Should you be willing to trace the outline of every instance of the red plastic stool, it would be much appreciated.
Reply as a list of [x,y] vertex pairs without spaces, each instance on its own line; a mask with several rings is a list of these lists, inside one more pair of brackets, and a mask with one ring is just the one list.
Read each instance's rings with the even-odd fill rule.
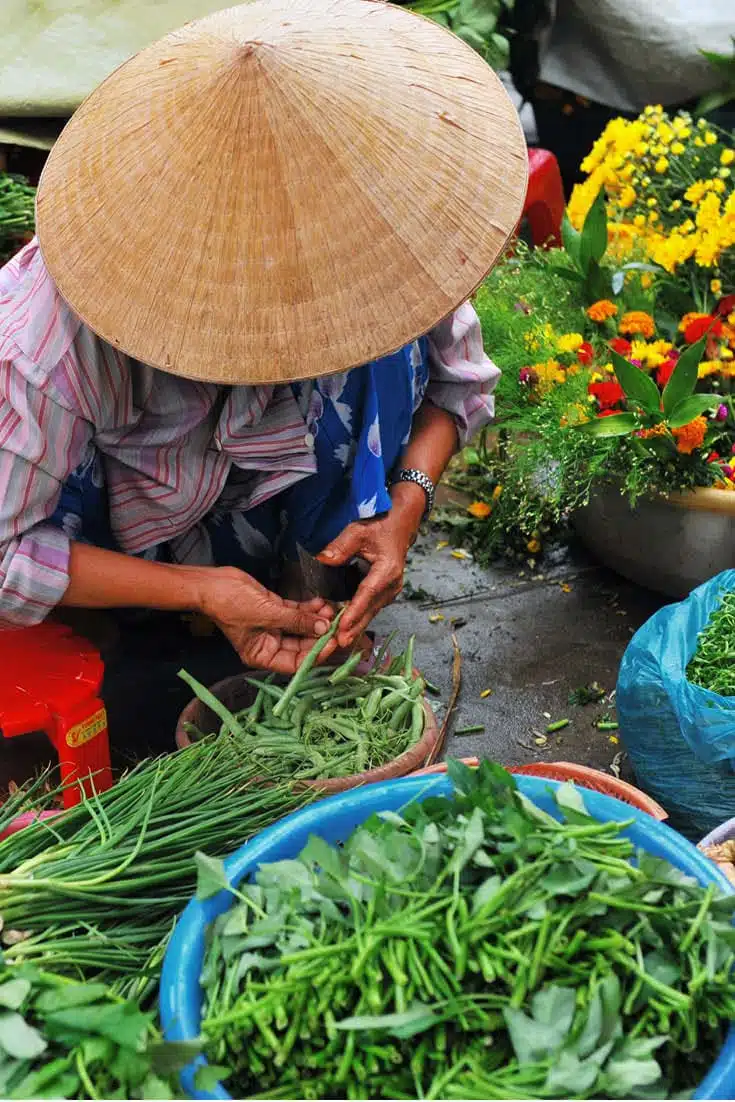
[[538,247],[550,244],[561,246],[561,225],[565,207],[565,200],[562,181],[557,160],[552,153],[541,149],[529,149],[529,183],[523,213],[523,217],[527,220],[534,246]]
[[87,640],[75,635],[66,625],[49,622],[30,628],[0,632],[0,730],[6,739],[41,730],[48,736],[58,756],[62,784],[70,785],[64,792],[64,806],[69,807],[80,802],[82,795],[79,784],[70,783],[80,779],[86,793],[105,791],[112,785],[106,710],[99,695],[104,671],[103,663],[97,650]]

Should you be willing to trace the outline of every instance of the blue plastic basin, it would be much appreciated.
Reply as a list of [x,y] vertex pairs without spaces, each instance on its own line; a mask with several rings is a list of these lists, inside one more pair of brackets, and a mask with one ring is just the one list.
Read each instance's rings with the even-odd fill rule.
[[[227,874],[233,886],[252,875],[260,864],[296,857],[313,833],[331,843],[343,842],[353,829],[377,811],[398,810],[410,802],[432,796],[448,796],[454,791],[447,776],[423,777],[394,780],[357,789],[325,799],[289,816],[259,834],[224,861]],[[192,1040],[198,1037],[201,1018],[202,996],[199,980],[205,949],[205,931],[208,924],[232,904],[232,896],[224,890],[205,902],[191,900],[179,919],[164,959],[160,992],[160,1009],[165,1038],[172,1041]],[[634,821],[625,833],[637,847],[669,861],[704,885],[714,883],[725,893],[732,894],[734,889],[725,876],[686,839],[646,814],[614,798],[584,788],[584,799],[590,814],[601,821]],[[731,1027],[717,1061],[693,1097],[697,1099],[732,1100],[735,1096],[735,1026]],[[518,789],[544,810],[560,818],[553,794],[559,783],[530,776],[517,776]],[[195,1070],[206,1061],[201,1056],[182,1072],[182,1085],[192,1099],[229,1099],[231,1095],[220,1085],[209,1094],[194,1088]]]

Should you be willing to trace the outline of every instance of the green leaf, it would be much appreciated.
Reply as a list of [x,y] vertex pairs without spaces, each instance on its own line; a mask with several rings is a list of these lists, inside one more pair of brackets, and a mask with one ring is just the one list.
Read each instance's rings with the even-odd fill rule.
[[522,1066],[539,1062],[553,1057],[565,1041],[573,1021],[576,1004],[575,989],[550,986],[535,994],[531,1004],[533,1018],[518,1009],[507,1007],[503,1008],[503,1014],[516,1057]]
[[38,1030],[28,1025],[20,1014],[13,1012],[0,1013],[0,1047],[9,1055],[20,1060],[34,1059],[41,1055],[47,1048],[47,1043]]
[[605,1098],[624,1099],[640,1098],[640,1088],[650,1087],[661,1078],[661,1070],[656,1060],[652,1058],[645,1059],[623,1058],[612,1058],[607,1062],[603,1079],[600,1085],[600,1096]]
[[637,439],[636,442],[640,448],[653,454],[658,458],[665,461],[673,458],[677,452],[673,441],[667,436],[655,436],[645,439]]
[[564,267],[551,265],[554,269],[554,274],[572,283],[581,284],[584,280],[583,275],[579,272]]
[[223,890],[230,890],[231,886],[225,871],[223,860],[211,857],[198,850],[193,857],[197,870],[197,881],[196,898],[201,901],[211,898]]
[[109,997],[109,990],[104,984],[92,983],[70,983],[70,984],[44,991],[35,1001],[35,1008],[40,1012],[45,1014],[98,1001]]
[[654,950],[645,956],[643,962],[645,971],[656,980],[669,986],[677,985],[681,979],[681,968],[672,958],[662,951]]
[[174,1098],[170,1084],[153,1073],[149,1073],[144,1079],[139,1089],[141,1098],[146,1102],[161,1102],[161,1100],[169,1100]]
[[565,1098],[588,1097],[599,1075],[599,1065],[590,1061],[583,1062],[571,1052],[563,1051],[554,1063],[549,1072],[544,1087],[544,1097],[561,1099]]
[[404,1012],[381,1015],[360,1015],[346,1018],[336,1024],[337,1029],[348,1031],[380,1030],[386,1032],[390,1035],[402,1038],[409,1038],[425,1031],[437,1023],[437,1016],[431,1008],[423,1004],[416,1002]]
[[713,91],[703,96],[698,102],[694,113],[699,116],[705,116],[729,104],[735,97],[735,87],[731,86],[720,90]]
[[472,913],[475,914],[482,909],[487,902],[495,897],[502,885],[502,879],[498,876],[490,876],[478,887],[474,894],[472,902]]
[[501,33],[495,32],[489,36],[485,53],[485,59],[495,70],[503,70],[507,68],[510,56],[510,44],[507,38]]
[[641,424],[639,419],[635,414],[623,413],[600,418],[574,426],[574,430],[597,438],[614,437],[626,435],[640,428]]
[[670,416],[679,403],[694,393],[698,378],[698,369],[706,344],[706,339],[702,339],[682,352],[663,392],[663,407],[666,417]]
[[31,1073],[16,1086],[9,1098],[14,1100],[43,1099],[69,1099],[79,1097],[80,1084],[78,1075],[67,1070],[70,1062],[69,1058],[55,1060],[38,1070]]
[[705,412],[718,407],[722,400],[720,396],[715,394],[695,394],[679,403],[673,410],[671,415],[668,419],[668,424],[672,429],[683,427]]
[[487,39],[495,29],[497,24],[497,13],[493,5],[484,0],[460,0],[454,22],[460,22],[472,27],[483,39]]
[[613,349],[609,349],[618,382],[624,391],[627,399],[633,402],[649,414],[656,414],[660,412],[661,395],[658,387],[652,378]]
[[47,1015],[47,1023],[77,1031],[81,1034],[95,1034],[112,1039],[120,1046],[136,1050],[147,1033],[149,1022],[148,1017],[132,1002],[126,1003],[112,1003],[106,1006],[80,1006],[58,1011]]
[[580,247],[581,233],[574,228],[565,210],[562,221],[561,230],[562,241],[564,248],[568,255],[577,267],[580,267]]
[[579,789],[571,781],[567,781],[560,785],[555,794],[555,801],[558,807],[562,809],[570,809],[585,815],[589,814]]
[[485,835],[484,826],[484,816],[482,810],[475,806],[469,819],[465,824],[460,844],[456,848],[449,865],[449,871],[453,872],[462,870],[471,859],[475,853],[483,844]]
[[197,1090],[203,1093],[212,1093],[218,1085],[221,1080],[225,1079],[232,1074],[231,1069],[222,1065],[212,1065],[206,1064],[197,1069],[194,1080]]
[[0,984],[0,1006],[12,1010],[17,1010],[21,1005],[31,989],[31,984],[27,979],[19,978],[17,979],[12,979],[4,983]]
[[566,862],[559,860],[541,880],[541,886],[552,895],[562,895],[575,896],[586,890],[592,883],[598,874],[598,870],[596,866],[589,862],[580,861],[576,862]]
[[323,873],[338,881],[343,880],[344,872],[339,852],[321,838],[312,834],[300,855],[302,861],[319,867]]
[[179,1071],[185,1067],[197,1057],[201,1051],[202,1045],[197,1041],[166,1041],[149,1044],[146,1051],[155,1072],[163,1076],[168,1076]]
[[604,188],[601,188],[588,212],[581,232],[579,248],[579,258],[580,266],[585,273],[589,272],[590,266],[593,262],[599,264],[606,251],[608,242],[607,231],[607,218]]

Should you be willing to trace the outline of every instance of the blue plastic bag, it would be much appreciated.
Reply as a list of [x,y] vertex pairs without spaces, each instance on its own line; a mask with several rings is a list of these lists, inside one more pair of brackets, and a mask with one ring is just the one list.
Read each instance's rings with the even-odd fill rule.
[[698,636],[726,593],[735,590],[735,569],[721,573],[693,591],[685,601],[662,608],[648,620],[632,639],[622,659],[617,690],[617,703],[620,731],[639,784],[667,809],[673,826],[696,841],[735,813],[735,698],[724,697],[689,683],[685,671],[696,649]]

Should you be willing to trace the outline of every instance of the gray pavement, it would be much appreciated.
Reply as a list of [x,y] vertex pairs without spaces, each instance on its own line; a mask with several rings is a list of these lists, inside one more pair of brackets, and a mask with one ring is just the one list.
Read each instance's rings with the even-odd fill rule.
[[[456,634],[462,657],[462,687],[453,727],[484,724],[484,733],[449,738],[446,756],[487,756],[511,766],[536,761],[568,760],[608,770],[613,762],[622,766],[616,732],[598,730],[593,724],[607,713],[614,720],[614,700],[606,699],[596,705],[572,706],[567,699],[572,691],[596,681],[609,694],[614,691],[619,661],[632,633],[661,605],[661,599],[628,583],[592,563],[580,549],[564,550],[551,562],[530,570],[528,565],[482,570],[471,561],[455,558],[448,547],[438,550],[436,534],[422,540],[411,555],[407,572],[407,595],[382,613],[375,626],[381,632],[397,629],[401,638],[415,632],[417,664],[442,691],[438,701],[447,701],[451,684],[452,632]],[[557,734],[545,735],[548,724],[567,718],[571,724]]]

